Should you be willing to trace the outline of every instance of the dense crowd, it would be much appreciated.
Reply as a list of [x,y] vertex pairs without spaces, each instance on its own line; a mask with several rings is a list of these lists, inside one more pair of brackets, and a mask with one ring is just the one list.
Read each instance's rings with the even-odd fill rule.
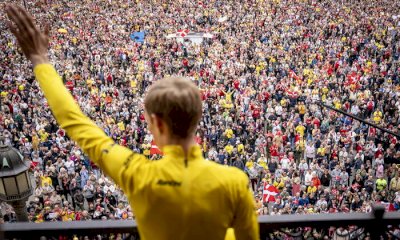
[[[355,1],[278,0],[221,1],[107,0],[59,1],[47,0],[43,1],[26,1],[29,9],[41,25],[51,24],[50,57],[68,88],[85,113],[117,142],[156,160],[159,156],[152,153],[152,138],[145,124],[143,109],[143,97],[151,83],[169,75],[184,75],[197,84],[201,91],[204,109],[196,140],[203,150],[207,160],[240,168],[249,175],[256,202],[258,214],[304,214],[328,212],[369,212],[373,203],[378,202],[385,204],[388,211],[400,210],[400,182],[398,165],[400,158],[400,138],[321,106],[320,101],[398,134],[400,125],[400,2],[394,0],[364,1],[362,5]],[[0,92],[1,98],[0,129],[7,143],[19,149],[26,159],[32,162],[32,174],[36,182],[36,188],[26,207],[32,222],[98,219],[133,219],[134,215],[122,191],[97,169],[56,123],[33,77],[30,66],[16,47],[16,41],[6,27],[4,13],[0,17]],[[213,38],[204,38],[200,44],[167,36],[180,31],[212,34]],[[10,207],[5,206],[3,219],[8,222],[16,219]],[[144,43],[131,40],[130,33],[145,32]]]

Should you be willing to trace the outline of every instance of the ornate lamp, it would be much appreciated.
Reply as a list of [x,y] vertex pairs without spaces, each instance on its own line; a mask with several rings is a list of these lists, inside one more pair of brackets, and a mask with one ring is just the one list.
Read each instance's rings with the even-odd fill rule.
[[27,213],[26,208],[26,201],[31,194],[33,193],[33,189],[28,171],[29,167],[29,163],[26,162],[20,152],[16,149],[10,146],[4,144],[4,138],[0,136],[0,201],[4,201],[9,203],[12,205],[17,216],[18,221],[28,221]]

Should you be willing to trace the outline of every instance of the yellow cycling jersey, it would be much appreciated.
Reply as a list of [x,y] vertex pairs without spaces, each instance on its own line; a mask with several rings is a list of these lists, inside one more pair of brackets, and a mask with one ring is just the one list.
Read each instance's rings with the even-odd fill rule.
[[[54,115],[61,128],[65,129],[67,133],[100,168],[119,185],[127,196],[136,214],[136,219],[141,239],[148,240],[218,240],[224,239],[228,228],[234,228],[236,240],[246,240],[259,239],[258,224],[254,208],[255,204],[251,193],[248,187],[248,178],[243,172],[236,168],[223,166],[203,159],[201,150],[198,146],[191,148],[186,158],[181,146],[167,146],[162,149],[164,156],[160,161],[150,161],[145,156],[136,153],[125,147],[118,145],[88,118],[82,112],[69,92],[64,86],[60,77],[50,64],[39,64],[34,69],[35,75]],[[231,230],[228,235],[233,235]]]

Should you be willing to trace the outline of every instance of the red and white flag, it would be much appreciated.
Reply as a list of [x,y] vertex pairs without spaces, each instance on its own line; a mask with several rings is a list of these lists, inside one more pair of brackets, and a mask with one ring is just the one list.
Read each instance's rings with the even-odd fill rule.
[[65,135],[65,131],[62,129],[58,129],[56,133],[57,136],[60,137],[64,137]]
[[154,142],[154,139],[151,143],[150,153],[151,155],[158,154],[162,154],[161,150],[160,150]]
[[270,184],[264,183],[263,196],[263,202],[267,202],[267,203],[271,202],[275,202],[275,196],[278,195],[279,192],[277,188]]
[[186,36],[189,32],[189,30],[187,29],[181,29],[176,32],[176,37],[180,37],[182,38]]
[[296,79],[298,77],[296,73],[292,70],[290,70],[289,73],[289,77],[293,79]]
[[31,170],[35,170],[37,166],[39,163],[40,162],[31,161],[30,168]]

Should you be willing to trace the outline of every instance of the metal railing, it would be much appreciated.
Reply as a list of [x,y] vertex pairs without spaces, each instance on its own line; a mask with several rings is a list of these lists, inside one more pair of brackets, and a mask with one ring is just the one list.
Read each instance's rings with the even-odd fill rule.
[[[399,239],[400,235],[399,224],[400,226],[400,212],[384,212],[383,206],[376,206],[371,213],[353,213],[294,215],[259,216],[260,235],[261,240],[274,239],[309,239],[308,236],[313,235],[313,239],[322,239],[326,236],[330,239]],[[73,239],[74,236],[81,237],[87,236],[87,239],[115,239],[116,234],[121,234],[121,239],[139,239],[136,222],[131,220],[99,221],[52,222],[39,223],[7,223],[0,225],[0,239]]]

